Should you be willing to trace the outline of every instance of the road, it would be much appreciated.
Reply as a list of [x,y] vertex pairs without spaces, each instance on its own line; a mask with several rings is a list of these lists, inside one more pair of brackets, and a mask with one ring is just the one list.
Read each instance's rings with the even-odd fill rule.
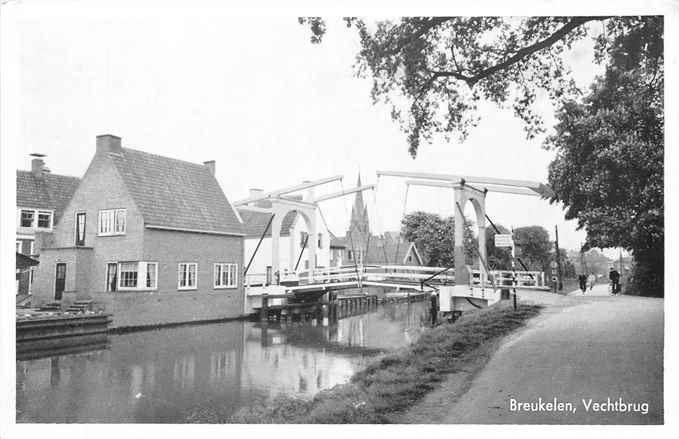
[[[440,419],[441,423],[525,424],[661,424],[663,420],[663,300],[659,299],[627,296],[608,297],[606,285],[601,285],[583,295],[578,291],[566,297],[543,292],[526,292],[521,295],[520,300],[546,304],[546,309],[524,329],[506,339],[474,378],[465,393],[457,397],[449,396],[452,403]],[[632,405],[623,412],[616,410],[615,403],[620,397],[625,404],[636,404],[637,412]],[[527,411],[517,403],[537,403]],[[553,409],[546,404],[556,399]],[[594,403],[603,403],[596,412]],[[648,404],[644,415],[644,403]]]

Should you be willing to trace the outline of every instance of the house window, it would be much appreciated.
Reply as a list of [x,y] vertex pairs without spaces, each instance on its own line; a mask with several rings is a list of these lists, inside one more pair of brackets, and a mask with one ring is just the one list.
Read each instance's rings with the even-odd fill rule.
[[237,288],[237,269],[238,265],[231,263],[218,263],[214,265],[214,288]]
[[353,261],[353,253],[350,249],[348,252],[348,259],[349,261]]
[[35,253],[34,249],[34,245],[35,241],[30,241],[30,251],[29,255],[34,255]]
[[35,213],[33,210],[21,210],[21,219],[20,221],[21,227],[33,227],[33,225]]
[[122,290],[122,288],[136,288],[138,279],[138,262],[127,262],[125,263],[121,263],[120,266],[119,286]]
[[318,240],[317,247],[318,249],[322,249],[323,234],[322,233],[318,233]]
[[99,236],[103,236],[122,235],[126,233],[126,209],[108,209],[99,211]]
[[39,211],[38,214],[37,227],[41,229],[51,229],[52,227],[52,213],[47,211]]
[[300,233],[300,248],[305,248],[306,246],[307,241],[308,237],[308,233],[303,231],[301,232]]
[[197,269],[197,263],[180,263],[178,267],[178,289],[182,290],[193,289],[197,289],[197,281],[196,277]]
[[18,241],[17,239],[16,244],[16,253],[22,253],[22,241]]
[[[157,270],[158,262],[122,262],[118,264],[118,289],[123,290],[146,290],[151,289],[155,290],[157,287]],[[110,266],[106,268],[110,271]]]
[[157,289],[157,263],[146,263],[146,274],[145,287],[148,289]]

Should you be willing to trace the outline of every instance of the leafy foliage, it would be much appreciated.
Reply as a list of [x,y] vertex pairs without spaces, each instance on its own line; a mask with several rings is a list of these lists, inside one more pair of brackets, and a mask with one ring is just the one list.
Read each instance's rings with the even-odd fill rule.
[[[609,17],[410,17],[372,22],[353,17],[344,20],[359,33],[361,48],[357,56],[356,71],[359,76],[369,76],[373,79],[372,101],[390,104],[393,119],[398,122],[407,136],[410,153],[415,156],[422,140],[430,142],[435,134],[456,135],[463,140],[478,121],[477,106],[482,99],[501,105],[509,105],[517,116],[524,121],[527,135],[530,139],[543,130],[543,121],[532,108],[540,89],[546,91],[550,99],[557,100],[578,92],[561,55],[576,41],[587,35],[586,23],[605,20]],[[299,20],[311,27],[313,43],[321,42],[326,30],[324,21],[317,17]]]
[[556,134],[548,138],[547,146],[557,151],[556,159],[549,166],[549,181],[554,191],[553,202],[562,201],[566,207],[566,219],[577,219],[578,226],[587,230],[587,236],[584,249],[620,246],[634,253],[635,263],[634,281],[641,290],[653,295],[662,295],[664,255],[664,135],[663,88],[664,76],[661,43],[657,42],[657,34],[662,35],[662,21],[648,21],[635,33],[622,35],[615,41],[614,61],[607,69],[604,76],[597,78],[588,95],[581,101],[565,101],[557,115]]
[[[420,211],[406,214],[402,220],[402,234],[406,240],[415,244],[421,252],[425,265],[445,267],[454,265],[454,232],[455,228],[454,217],[443,218],[436,214]],[[478,244],[473,233],[470,222],[466,221],[464,233],[465,241],[464,246],[467,263],[471,264],[477,253]]]
[[[492,227],[487,227],[485,231],[486,235],[486,252],[490,269],[503,270],[507,270],[511,269],[511,248],[496,247],[494,243],[496,232]],[[510,233],[509,229],[499,224],[495,224],[501,234],[506,234]]]
[[548,270],[553,246],[546,229],[540,226],[528,226],[514,229],[513,236],[517,250],[517,254],[523,261],[529,270],[544,271]]

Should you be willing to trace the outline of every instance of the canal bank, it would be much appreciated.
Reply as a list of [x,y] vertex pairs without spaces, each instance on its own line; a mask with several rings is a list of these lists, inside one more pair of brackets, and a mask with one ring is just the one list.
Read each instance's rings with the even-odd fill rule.
[[427,330],[413,343],[373,361],[352,376],[349,382],[320,393],[310,400],[304,400],[286,397],[278,398],[274,403],[244,408],[231,418],[205,417],[196,420],[200,422],[275,423],[403,423],[402,415],[440,385],[446,379],[457,372],[473,366],[478,367],[501,338],[524,325],[526,321],[539,314],[543,306],[532,304],[520,304],[517,309],[505,302],[495,306],[464,314],[455,324],[445,323]]

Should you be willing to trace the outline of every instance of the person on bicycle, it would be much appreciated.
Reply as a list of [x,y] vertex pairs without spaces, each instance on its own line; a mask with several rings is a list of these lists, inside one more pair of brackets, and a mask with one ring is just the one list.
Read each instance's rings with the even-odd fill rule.
[[589,290],[592,291],[593,287],[596,282],[596,275],[595,277],[594,273],[590,273],[587,279],[587,282]]
[[609,276],[609,277],[611,284],[611,293],[614,295],[618,293],[620,289],[620,274],[616,271],[614,267],[610,267]]

